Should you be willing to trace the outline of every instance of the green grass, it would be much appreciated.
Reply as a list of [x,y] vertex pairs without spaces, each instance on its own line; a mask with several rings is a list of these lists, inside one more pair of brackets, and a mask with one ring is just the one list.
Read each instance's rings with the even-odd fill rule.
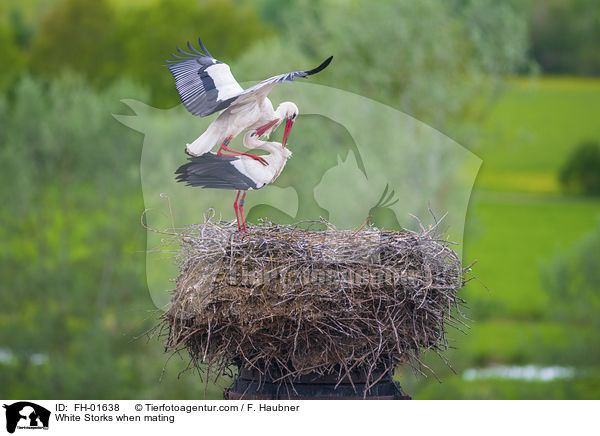
[[600,112],[600,79],[539,78],[534,80],[522,79],[512,81],[507,92],[501,98],[484,124],[484,130],[479,145],[472,150],[484,160],[478,180],[478,186],[482,189],[500,191],[551,193],[560,191],[555,175],[571,149],[584,139],[600,139],[600,124],[597,117]]
[[[597,363],[600,358],[600,343],[596,332],[581,326],[575,326],[553,321],[541,321],[488,320],[483,322],[471,321],[471,328],[466,335],[458,332],[450,332],[450,344],[456,348],[445,353],[455,372],[451,371],[437,356],[430,354],[424,360],[436,373],[440,379],[440,384],[432,377],[414,377],[408,367],[401,368],[396,375],[404,389],[417,399],[521,399],[600,398],[600,368]],[[535,381],[509,380],[499,378],[466,380],[462,376],[465,370],[472,368],[483,368],[492,365],[536,365],[541,367],[563,366],[576,368],[576,377],[572,380]]]
[[512,365],[538,365],[542,366],[565,365],[580,365],[587,366],[597,364],[599,349],[588,349],[586,354],[581,354],[578,350],[581,344],[579,340],[587,342],[589,346],[598,344],[597,333],[581,326],[567,324],[555,321],[526,321],[504,320],[490,320],[481,322],[471,321],[471,328],[467,335],[452,332],[451,336],[456,350],[452,352],[452,360],[457,370],[463,370],[469,367],[482,367],[493,364]]
[[[523,399],[600,398],[600,337],[597,331],[583,325],[571,325],[552,319],[551,302],[541,283],[540,264],[546,262],[557,252],[569,248],[594,226],[600,217],[600,202],[560,196],[517,194],[496,194],[479,192],[473,196],[465,230],[465,260],[479,259],[472,271],[492,290],[490,295],[478,282],[472,282],[461,295],[468,301],[470,309],[465,312],[472,318],[466,335],[451,329],[449,334],[451,349],[445,354],[458,374],[453,373],[434,355],[427,355],[426,363],[433,368],[442,380],[441,385],[432,378],[413,378],[405,368],[400,380],[404,388],[417,399],[458,399],[519,398]],[[462,372],[468,368],[486,367],[495,364],[552,366],[556,365],[573,366],[584,373],[572,380],[556,380],[547,382],[492,379],[468,381],[461,378]]]
[[[452,373],[435,355],[426,355],[425,362],[434,369],[443,382],[438,384],[433,378],[414,378],[405,367],[398,373],[402,386],[417,399],[495,398],[528,399],[571,398],[600,398],[600,333],[585,325],[571,325],[552,316],[552,302],[542,284],[540,267],[558,253],[567,251],[595,226],[600,218],[600,200],[561,195],[556,174],[569,152],[579,141],[591,138],[600,139],[600,79],[539,78],[534,81],[514,80],[485,123],[480,147],[473,150],[483,161],[467,216],[464,241],[464,258],[467,263],[478,259],[472,271],[491,290],[490,294],[477,282],[471,282],[462,293],[470,307],[466,312],[472,319],[468,333],[450,332],[450,344],[457,349],[448,350],[447,356],[457,374]],[[491,379],[466,380],[460,375],[467,369],[498,365],[574,366],[578,372],[574,380],[534,381]]]
[[594,370],[590,375],[580,376],[573,379],[561,379],[550,382],[540,381],[500,380],[498,379],[467,381],[458,376],[440,383],[432,380],[414,398],[419,399],[503,399],[522,400],[527,399],[531,400],[560,399],[598,399],[598,392],[600,392],[600,375]]
[[524,319],[539,319],[546,311],[547,298],[540,279],[540,263],[548,261],[558,251],[569,247],[596,225],[600,215],[600,201],[555,196],[511,195],[495,195],[476,193],[472,199],[465,230],[465,243],[464,256],[467,261],[478,260],[473,272],[491,289],[491,296],[477,284],[470,285],[465,292],[465,298],[477,309],[479,316]]

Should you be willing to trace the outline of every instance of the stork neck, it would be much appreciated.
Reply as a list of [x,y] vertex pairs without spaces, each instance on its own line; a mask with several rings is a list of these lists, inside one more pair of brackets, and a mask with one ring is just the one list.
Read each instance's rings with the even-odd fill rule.
[[280,143],[272,142],[262,141],[262,144],[258,147],[256,147],[256,148],[264,150],[272,154],[278,155],[282,154],[283,149]]
[[275,142],[271,142],[262,140],[255,135],[252,135],[252,132],[248,132],[244,137],[243,142],[245,147],[251,149],[259,149],[264,150],[268,152],[272,155],[278,157],[282,157],[286,158],[290,156],[291,152],[286,148],[282,147],[281,143]]
[[282,147],[280,143],[266,141],[259,139],[254,139],[251,144],[253,146],[249,148],[251,148],[264,150],[272,154],[281,154]]

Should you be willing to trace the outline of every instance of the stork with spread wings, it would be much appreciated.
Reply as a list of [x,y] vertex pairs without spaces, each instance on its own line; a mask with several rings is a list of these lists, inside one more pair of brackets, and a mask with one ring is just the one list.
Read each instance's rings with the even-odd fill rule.
[[200,51],[196,49],[188,42],[189,53],[177,47],[179,55],[173,54],[176,60],[169,60],[168,68],[174,77],[176,88],[185,107],[194,115],[205,116],[221,111],[219,115],[202,135],[191,144],[187,144],[186,153],[192,156],[200,156],[210,151],[218,143],[222,143],[217,154],[226,155],[223,150],[233,154],[228,155],[245,155],[266,164],[261,157],[227,148],[231,139],[245,130],[254,130],[259,137],[264,134],[268,135],[286,119],[286,124],[282,143],[284,148],[293,123],[298,113],[298,107],[292,102],[281,103],[275,111],[271,102],[266,96],[277,83],[292,82],[297,78],[303,78],[321,71],[328,66],[332,59],[332,55],[317,67],[311,70],[290,72],[271,77],[245,90],[239,84],[234,78],[228,65],[213,58],[199,38]]

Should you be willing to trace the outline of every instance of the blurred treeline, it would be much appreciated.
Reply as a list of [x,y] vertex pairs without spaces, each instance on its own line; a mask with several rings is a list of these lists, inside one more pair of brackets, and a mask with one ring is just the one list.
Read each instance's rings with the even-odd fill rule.
[[[396,77],[401,79],[414,66],[441,73],[440,69],[423,62],[438,62],[453,73],[458,69],[489,73],[510,73],[519,61],[519,72],[528,72],[534,64],[543,72],[577,75],[594,75],[600,73],[600,61],[596,47],[600,32],[600,16],[594,0],[508,0],[504,2],[453,0],[441,3],[427,0],[416,5],[402,2],[321,1],[294,1],[260,0],[253,2],[230,0],[187,1],[183,0],[4,0],[0,6],[0,62],[3,66],[0,90],[8,90],[25,71],[43,78],[55,78],[66,70],[77,72],[96,88],[101,88],[121,78],[128,78],[149,89],[151,101],[156,105],[169,106],[178,102],[169,77],[160,66],[174,47],[201,35],[212,52],[225,62],[232,63],[258,41],[277,40],[285,43],[286,50],[296,50],[311,58],[317,58],[335,47],[335,54],[368,63],[370,72],[362,77],[376,94],[387,97],[391,85],[388,71],[395,67]],[[254,63],[264,67],[281,66],[263,53],[260,57],[253,56]],[[338,74],[351,80],[363,70],[348,65],[348,70]],[[515,45],[516,39],[523,36],[530,62],[522,62],[523,48]],[[407,55],[390,57],[386,49],[390,43]],[[416,28],[427,38],[409,40],[415,34]],[[527,28],[517,17],[529,19]],[[431,56],[421,57],[424,50]]]
[[52,0],[48,1],[6,2],[0,7],[3,15],[0,43],[2,48],[1,63],[10,67],[3,72],[3,85],[6,90],[24,71],[46,79],[59,77],[65,70],[77,73],[97,89],[102,89],[117,80],[128,78],[149,89],[152,103],[168,106],[178,104],[177,95],[172,92],[172,80],[161,66],[175,48],[200,34],[211,41],[212,50],[227,59],[232,59],[258,39],[273,33],[272,27],[261,21],[253,7],[228,0],[193,2],[182,0],[164,0],[148,2],[96,0]]
[[[166,109],[179,103],[171,77],[162,65],[174,48],[201,37],[213,55],[230,64],[239,81],[260,79],[273,74],[312,66],[333,53],[336,66],[314,80],[373,98],[407,112],[468,144],[476,135],[477,124],[502,91],[506,75],[540,70],[574,74],[598,73],[600,60],[586,54],[588,36],[598,34],[598,16],[579,13],[596,0],[558,1],[428,0],[418,1],[305,1],[262,0],[255,2],[228,0],[4,0],[0,5],[0,193],[1,197],[0,256],[0,397],[7,398],[199,398],[204,394],[201,383],[167,382],[157,385],[165,358],[158,342],[129,341],[152,326],[157,316],[145,286],[145,232],[138,223],[143,207],[138,174],[142,137],[115,121],[110,114],[127,112],[119,99],[134,98]],[[186,363],[176,357],[167,367],[166,380],[173,380]],[[569,28],[566,42],[563,17],[569,13],[586,19]],[[220,394],[216,388],[208,393],[215,398]]]

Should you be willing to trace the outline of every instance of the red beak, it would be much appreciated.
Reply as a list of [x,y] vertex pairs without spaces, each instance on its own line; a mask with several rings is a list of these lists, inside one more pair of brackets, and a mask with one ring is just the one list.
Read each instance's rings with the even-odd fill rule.
[[285,148],[287,143],[287,140],[293,124],[294,122],[295,121],[290,118],[288,118],[286,122],[286,124],[282,141],[282,147]]

